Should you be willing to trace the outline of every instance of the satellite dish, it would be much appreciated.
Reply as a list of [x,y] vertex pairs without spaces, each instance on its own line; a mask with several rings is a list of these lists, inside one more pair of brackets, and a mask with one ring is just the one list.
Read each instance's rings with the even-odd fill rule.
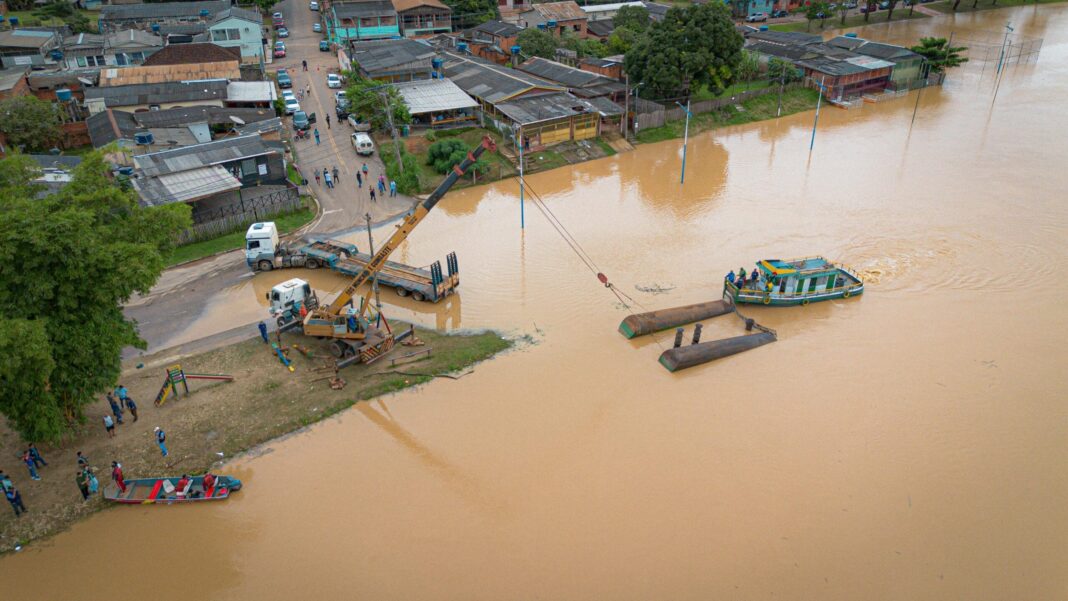
[[230,116],[229,119],[238,125],[245,125],[245,121],[235,116]]
[[92,80],[86,78],[80,77],[76,79],[83,84],[87,86],[93,86],[94,84]]

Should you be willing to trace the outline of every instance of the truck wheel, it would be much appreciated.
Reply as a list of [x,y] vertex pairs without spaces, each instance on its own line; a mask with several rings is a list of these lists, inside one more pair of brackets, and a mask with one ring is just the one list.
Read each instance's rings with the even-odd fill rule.
[[285,326],[287,322],[284,317],[279,317],[277,320],[277,325],[280,329]]
[[395,289],[397,295],[401,297],[405,297],[409,295],[409,290],[399,287]]
[[342,341],[338,340],[334,340],[329,346],[329,351],[333,357],[340,359],[344,357],[347,349],[348,345]]
[[424,294],[418,291],[414,291],[412,294],[412,298],[417,301],[421,302],[425,299]]
[[305,267],[309,269],[316,269],[320,266],[318,260],[312,258],[308,258],[305,263]]
[[261,260],[258,264],[259,270],[264,271],[269,271],[273,268],[273,264],[269,261],[265,260]]

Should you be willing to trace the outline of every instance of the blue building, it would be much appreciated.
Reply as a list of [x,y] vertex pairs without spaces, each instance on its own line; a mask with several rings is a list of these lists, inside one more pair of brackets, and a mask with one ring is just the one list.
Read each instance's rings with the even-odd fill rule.
[[392,38],[401,36],[397,13],[390,0],[364,0],[356,2],[331,3],[326,21],[328,40],[343,45],[349,42]]

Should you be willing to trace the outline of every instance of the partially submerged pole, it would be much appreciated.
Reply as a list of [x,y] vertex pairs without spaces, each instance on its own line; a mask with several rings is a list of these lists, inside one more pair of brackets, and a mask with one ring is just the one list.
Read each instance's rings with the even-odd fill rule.
[[695,325],[694,332],[691,343],[693,345],[699,344],[702,329],[703,325],[699,323]]
[[681,347],[684,335],[684,328],[680,327],[676,329],[674,345],[674,348],[678,348]]
[[735,308],[732,302],[724,300],[713,301],[659,310],[627,316],[620,324],[618,330],[627,338],[633,338],[649,334],[685,324],[704,320],[732,312]]
[[776,341],[775,333],[762,331],[757,333],[668,349],[661,354],[659,361],[664,367],[673,372],[746,351]]

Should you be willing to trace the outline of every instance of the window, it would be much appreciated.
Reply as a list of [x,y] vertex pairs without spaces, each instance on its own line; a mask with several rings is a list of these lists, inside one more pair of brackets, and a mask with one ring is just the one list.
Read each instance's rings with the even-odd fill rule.
[[86,67],[87,65],[86,57],[85,57],[80,56],[76,58],[77,64],[80,67]]
[[815,292],[817,285],[817,281],[819,278],[814,277],[809,279],[809,283],[808,292]]
[[573,27],[573,31],[577,32],[581,31],[581,26],[580,24],[576,24],[571,27]]
[[86,67],[105,66],[105,61],[104,56],[89,56],[83,57],[79,56],[77,59],[77,63],[79,67]]
[[[260,246],[260,242],[257,240],[252,240],[254,241],[249,241],[248,244],[247,248],[250,250],[258,249]],[[277,293],[274,294],[277,295]]]
[[255,158],[249,158],[241,161],[241,165],[240,169],[243,176],[248,176],[257,175],[257,167]]
[[126,55],[122,53],[118,53],[116,56],[116,65],[123,66],[127,65],[127,59]]
[[213,41],[241,40],[240,29],[217,29],[211,31]]

